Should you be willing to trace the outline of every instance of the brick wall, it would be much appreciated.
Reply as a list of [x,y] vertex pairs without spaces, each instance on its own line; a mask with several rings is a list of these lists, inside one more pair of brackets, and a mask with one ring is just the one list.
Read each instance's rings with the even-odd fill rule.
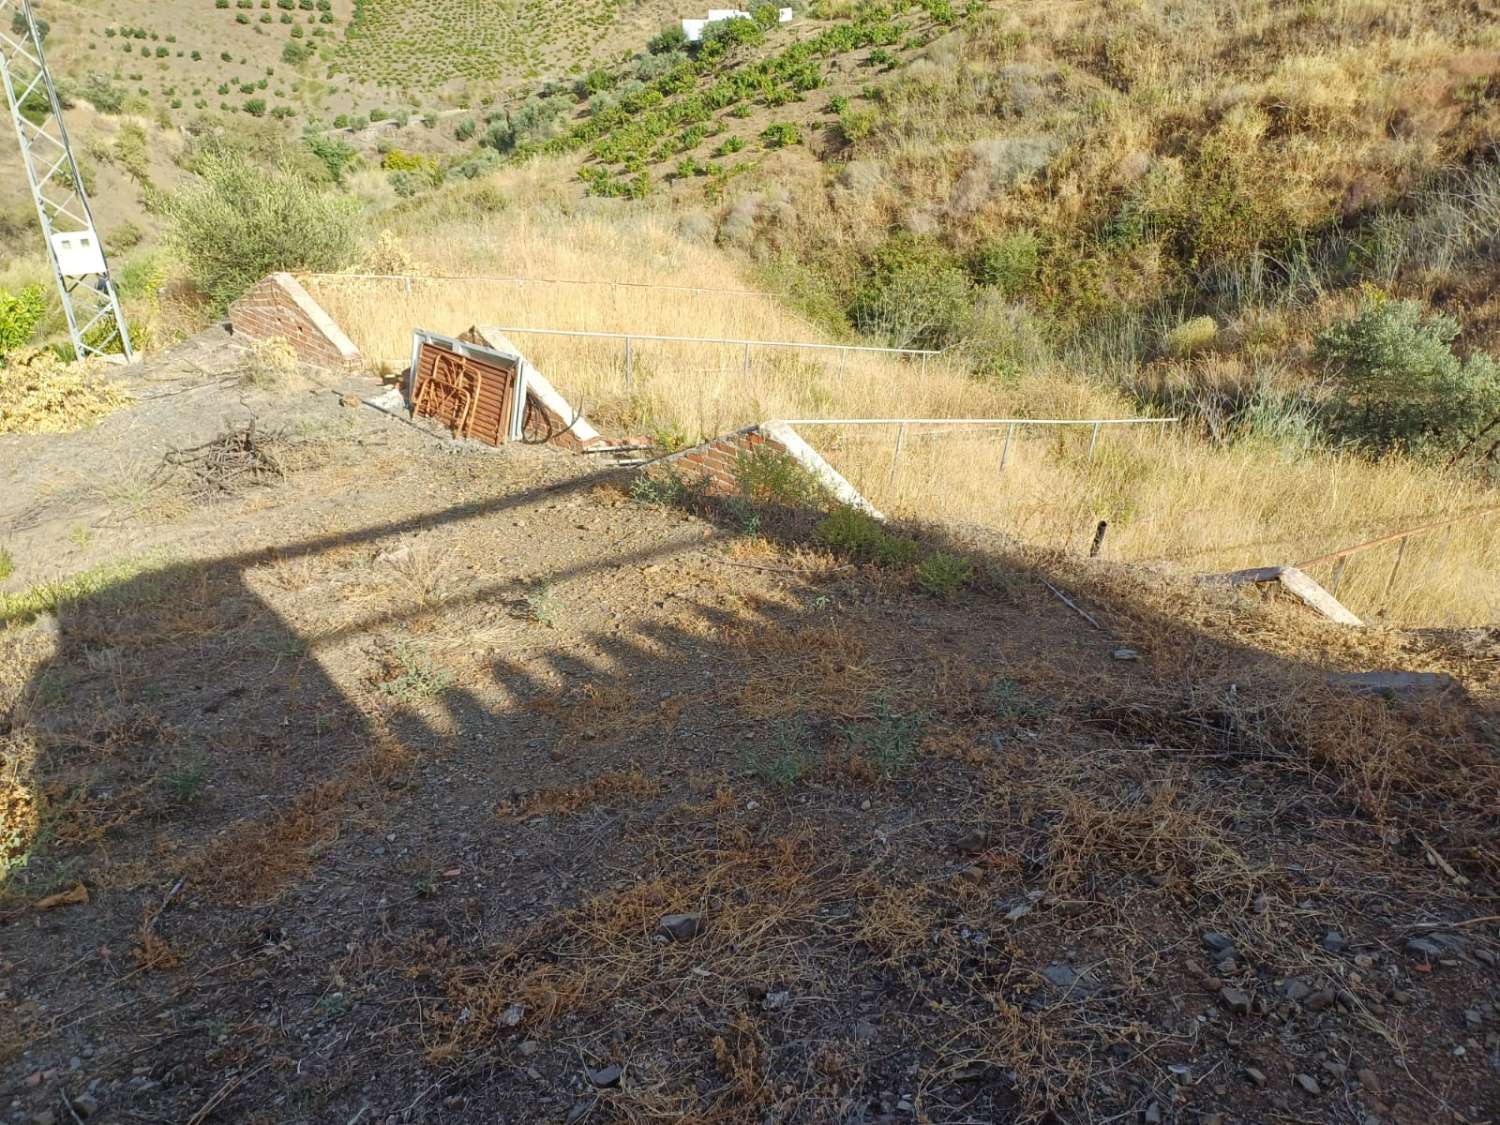
[[707,480],[707,492],[714,494],[732,494],[738,492],[739,486],[736,471],[739,458],[762,447],[786,455],[787,449],[779,442],[767,439],[757,425],[743,430],[723,435],[710,441],[670,456],[656,463],[660,465],[671,465],[679,474]]
[[711,494],[729,495],[739,492],[737,469],[741,457],[759,450],[766,450],[789,457],[800,464],[820,482],[833,500],[883,518],[880,513],[790,426],[781,421],[769,421],[727,434],[654,462],[653,467],[668,467],[685,476],[695,476],[708,482],[707,489]]
[[279,272],[264,278],[229,306],[229,318],[233,335],[247,341],[284,339],[303,363],[338,372],[356,373],[366,369],[363,357],[339,327],[294,278]]

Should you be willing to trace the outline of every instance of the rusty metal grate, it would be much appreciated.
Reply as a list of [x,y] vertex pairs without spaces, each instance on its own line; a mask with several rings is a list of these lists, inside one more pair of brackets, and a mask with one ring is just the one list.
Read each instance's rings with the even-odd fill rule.
[[408,402],[414,416],[435,418],[456,436],[496,445],[521,438],[525,394],[522,367],[519,357],[419,330],[414,336],[412,365],[408,380]]

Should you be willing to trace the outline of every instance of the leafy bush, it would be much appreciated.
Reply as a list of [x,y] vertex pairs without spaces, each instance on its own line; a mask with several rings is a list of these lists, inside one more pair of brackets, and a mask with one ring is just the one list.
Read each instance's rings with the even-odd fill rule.
[[855,508],[845,507],[836,510],[818,524],[814,533],[818,540],[837,554],[884,567],[900,567],[912,564],[921,550],[915,540],[891,534],[879,519]]
[[935,597],[946,599],[951,598],[973,579],[975,571],[973,564],[966,557],[936,551],[915,568],[914,577],[919,587],[925,592]]
[[[344,174],[358,159],[357,153],[353,146],[341,139],[322,134],[312,134],[304,137],[304,142],[312,153],[327,170],[330,178],[336,183],[342,183]],[[337,118],[334,125],[338,125]]]
[[198,287],[220,310],[262,276],[280,270],[334,271],[352,262],[357,254],[360,219],[358,201],[315,187],[287,163],[268,169],[236,152],[209,152],[197,164],[198,179],[169,198],[165,207],[169,223],[168,237]]
[[1413,300],[1390,300],[1379,294],[1367,293],[1357,314],[1328,328],[1318,339],[1318,356],[1336,381],[1333,427],[1334,436],[1377,452],[1452,447],[1500,416],[1500,363],[1480,352],[1462,361],[1451,347],[1461,331],[1458,322],[1445,315],[1423,316],[1423,308]]
[[1027,292],[1034,286],[1040,269],[1041,245],[1036,235],[1029,231],[1023,231],[986,242],[975,251],[970,260],[970,271],[977,283],[995,288],[1007,297],[1017,297]]
[[90,103],[98,112],[108,114],[117,114],[122,111],[125,93],[106,76],[95,72],[88,74],[78,91],[79,96]]
[[682,50],[688,46],[688,37],[680,25],[674,24],[664,29],[648,42],[648,51],[652,54],[663,54]]
[[943,348],[960,338],[972,305],[972,281],[947,250],[933,240],[900,234],[884,243],[872,260],[867,281],[856,296],[850,310],[851,321],[863,332],[886,339],[895,347]]
[[9,353],[27,345],[46,310],[46,302],[43,288],[39,283],[25,287],[13,295],[0,289],[0,362]]
[[[760,135],[768,147],[774,149],[796,145],[802,142],[800,129],[795,123],[787,122],[777,122],[766,128]],[[749,21],[741,21],[731,21],[732,22],[744,23]]]
[[758,447],[752,452],[739,454],[736,461],[735,476],[742,497],[749,502],[776,504],[788,507],[808,507],[820,505],[826,498],[826,491],[819,480],[798,462],[786,454]]

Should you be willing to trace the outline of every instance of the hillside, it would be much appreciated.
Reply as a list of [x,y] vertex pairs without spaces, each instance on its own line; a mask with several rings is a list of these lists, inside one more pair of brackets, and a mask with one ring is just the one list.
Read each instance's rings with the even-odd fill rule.
[[[811,0],[785,25],[766,3],[686,44],[666,3],[409,0],[42,0],[73,131],[138,349],[137,362],[73,364],[10,151],[0,144],[0,1077],[0,1125],[127,1122],[821,1125],[1401,1125],[1500,1122],[1500,24],[1487,3]],[[477,443],[399,405],[416,328],[450,336],[493,325],[613,444]],[[688,447],[780,418],[863,497],[840,501],[777,446]],[[1341,625],[1267,583],[1226,583],[1225,571],[1300,564],[1345,607]],[[500,396],[455,379],[448,407],[503,416]]]
[[[386,1121],[1049,1121],[1490,1120],[1496,1113],[1500,937],[1494,922],[1499,649],[1489,635],[1345,630],[1287,604],[1212,592],[1168,575],[1020,547],[994,535],[892,529],[972,560],[981,577],[944,597],[907,574],[832,555],[805,511],[757,506],[666,506],[608,464],[532,446],[480,451],[342,400],[380,389],[371,378],[311,376],[229,348],[215,331],[119,377],[136,402],[80,434],[0,436],[13,573],[0,589],[0,795],[9,833],[0,854],[0,1056],[9,1120]],[[1388,701],[1331,684],[1329,675],[1385,666],[1453,675],[1450,692]]]

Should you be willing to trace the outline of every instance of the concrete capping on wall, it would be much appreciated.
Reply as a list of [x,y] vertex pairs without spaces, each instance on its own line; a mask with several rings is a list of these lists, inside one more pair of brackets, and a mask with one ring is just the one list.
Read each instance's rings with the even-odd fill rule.
[[229,319],[233,335],[248,340],[283,339],[289,344],[300,361],[309,365],[346,373],[361,372],[366,366],[363,356],[340,327],[293,276],[286,273],[273,273],[257,283],[229,306]]
[[1361,628],[1364,623],[1315,580],[1299,569],[1289,566],[1273,566],[1246,570],[1208,577],[1205,581],[1222,582],[1231,585],[1255,584],[1260,585],[1277,584],[1323,617],[1340,624]]
[[591,450],[608,447],[612,444],[603,438],[506,336],[495,327],[475,325],[462,335],[461,340],[516,357],[523,373],[527,397],[527,410],[523,429],[528,440],[558,444],[579,451]]
[[803,467],[822,485],[831,498],[842,504],[865,512],[878,519],[885,519],[867,500],[786,422],[770,420],[727,434],[652,462],[653,466],[669,465],[678,470],[693,473],[707,481],[709,493],[723,495],[736,493],[740,487],[736,473],[740,457],[764,448],[786,455]]

